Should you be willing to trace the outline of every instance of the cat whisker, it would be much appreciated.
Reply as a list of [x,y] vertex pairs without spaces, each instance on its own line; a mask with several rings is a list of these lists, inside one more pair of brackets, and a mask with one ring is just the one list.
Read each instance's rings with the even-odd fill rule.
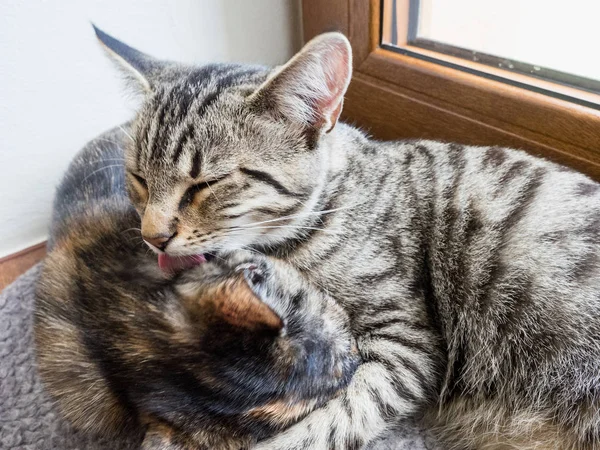
[[100,159],[92,161],[91,162],[91,163],[95,163],[113,161],[125,161],[125,159],[123,158],[103,158],[105,159]]
[[321,211],[315,211],[304,213],[295,214],[267,220],[241,225],[239,227],[249,227],[266,223],[276,222],[290,219],[299,218],[309,217],[315,215],[319,216],[335,212],[352,208],[361,204],[357,204],[355,205],[350,205],[348,206]]
[[[136,234],[129,236],[128,239],[131,240],[138,238],[142,241],[143,241],[143,240],[142,236],[136,233]],[[126,233],[124,232],[120,233],[122,234]]]
[[262,256],[267,256],[262,252],[261,252],[258,250],[248,246],[242,245],[241,244],[241,248],[252,253],[258,254]]
[[115,164],[111,165],[108,165],[95,170],[86,176],[82,181],[82,182],[86,181],[89,177],[93,176],[94,174],[99,172],[103,170],[115,168],[121,168],[124,166],[120,165]]
[[130,231],[137,231],[141,233],[141,228],[134,227],[132,228],[131,228],[121,231],[121,233],[129,232]]
[[145,244],[142,238],[137,236],[135,236],[128,239],[127,240],[128,243],[132,243],[133,242],[137,244]]
[[119,143],[119,142],[104,138],[101,137],[97,137],[96,136],[95,141],[100,141],[109,143],[114,145],[118,145]]
[[245,230],[235,230],[237,231],[229,232],[228,232],[223,235],[224,237],[231,236],[248,237],[253,238],[257,237],[260,233],[251,234],[249,233],[242,233],[242,231],[247,231]]
[[[252,227],[244,228],[244,230],[250,230],[273,229],[281,228],[300,229],[320,231],[328,234],[343,234],[341,231],[331,230],[323,228],[303,226],[287,225],[273,225],[271,226],[264,226]],[[236,229],[232,231],[237,231]]]
[[205,182],[206,186],[207,186],[211,193],[214,197],[219,205],[220,206],[222,205],[220,201],[216,195],[210,184],[211,183]]
[[214,253],[210,252],[208,252],[204,253],[210,256],[218,259],[222,261],[225,261],[225,259],[219,256]]
[[134,138],[121,126],[118,126],[119,129],[133,142],[135,142]]

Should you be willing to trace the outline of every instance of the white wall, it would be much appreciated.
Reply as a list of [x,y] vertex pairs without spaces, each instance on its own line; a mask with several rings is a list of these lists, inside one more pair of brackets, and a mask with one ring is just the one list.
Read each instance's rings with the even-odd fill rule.
[[276,64],[284,62],[300,45],[299,0],[104,0],[1,0],[0,5],[0,191],[0,257],[14,252],[45,239],[54,190],[71,157],[89,140],[101,132],[128,119],[132,114],[134,105],[127,101],[120,78],[97,44],[89,21],[134,47],[158,57],[187,62],[234,61]]
[[600,13],[600,0],[572,0],[565,2],[554,0],[510,0],[496,1],[474,0],[422,0],[418,36],[460,47],[507,58],[582,76],[600,80],[600,59],[597,55],[597,44],[600,39],[598,20]]

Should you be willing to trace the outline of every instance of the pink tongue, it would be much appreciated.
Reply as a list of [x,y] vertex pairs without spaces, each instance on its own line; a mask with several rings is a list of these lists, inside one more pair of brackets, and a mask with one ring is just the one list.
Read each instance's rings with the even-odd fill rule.
[[166,254],[158,254],[158,264],[161,269],[166,272],[172,273],[187,269],[201,264],[207,261],[204,256],[200,254],[199,255],[181,256],[170,256]]

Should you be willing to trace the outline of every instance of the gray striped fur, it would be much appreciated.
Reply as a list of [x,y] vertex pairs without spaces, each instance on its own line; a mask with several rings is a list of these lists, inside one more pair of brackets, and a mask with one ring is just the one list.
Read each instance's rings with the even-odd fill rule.
[[[146,179],[147,193],[128,176],[131,196],[148,229],[176,233],[165,250],[172,254],[204,253],[250,247],[291,263],[316,285],[334,297],[348,311],[364,362],[345,393],[258,448],[275,449],[360,449],[400,419],[423,413],[449,445],[457,448],[588,449],[600,447],[600,298],[599,236],[600,230],[600,186],[585,176],[520,151],[493,147],[471,147],[427,141],[377,142],[351,126],[335,122],[347,82],[335,80],[349,73],[351,60],[338,33],[313,39],[286,67],[272,70],[239,66],[211,66],[181,69],[178,76],[154,84],[132,125],[135,131],[126,154],[126,170]],[[328,110],[320,116],[323,97]],[[323,92],[333,86],[342,93]],[[160,71],[146,74],[151,81]],[[214,180],[208,190],[201,183]]]
[[122,159],[127,126],[107,132],[92,141],[74,158],[57,190],[48,252],[37,284],[34,323],[38,370],[48,393],[54,398],[60,411],[76,430],[118,440],[123,434],[146,450],[239,450],[296,422],[333,397],[348,384],[360,361],[346,312],[334,300],[312,286],[288,265],[243,251],[221,256],[182,273],[165,273],[139,236],[139,218],[125,191]]

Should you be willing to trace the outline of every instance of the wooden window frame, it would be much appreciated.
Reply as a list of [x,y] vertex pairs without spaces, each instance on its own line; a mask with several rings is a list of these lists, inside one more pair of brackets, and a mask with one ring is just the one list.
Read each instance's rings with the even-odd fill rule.
[[[523,149],[574,168],[600,180],[600,110],[471,73],[424,59],[383,48],[380,44],[382,13],[380,0],[302,0],[304,37],[306,41],[322,32],[336,30],[343,32],[349,39],[353,48],[354,76],[345,99],[343,119],[364,129],[379,139],[424,138],[478,145],[500,145]],[[528,83],[547,89],[564,88],[549,82],[522,75]],[[414,48],[438,59],[453,59],[445,55]],[[455,64],[468,65],[464,60],[456,58]],[[408,12],[408,8],[399,7],[399,10]]]

